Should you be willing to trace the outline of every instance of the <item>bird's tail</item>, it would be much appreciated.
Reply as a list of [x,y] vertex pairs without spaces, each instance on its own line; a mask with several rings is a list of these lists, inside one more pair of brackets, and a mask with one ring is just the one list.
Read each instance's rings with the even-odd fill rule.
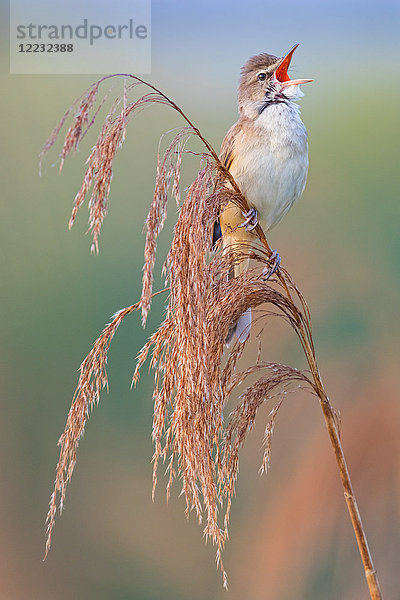
[[251,308],[249,307],[239,318],[235,325],[230,329],[226,338],[226,344],[229,346],[235,336],[239,341],[239,342],[244,343],[248,337],[250,333],[252,316],[251,313]]
[[[241,343],[244,343],[250,334],[252,317],[251,308],[249,307],[239,318],[229,331],[226,340],[226,344],[229,346],[235,336]],[[249,264],[249,258],[245,258],[233,265],[233,271],[230,275],[230,277],[236,277],[248,270]],[[235,252],[235,245],[237,245],[239,250],[243,253],[243,247],[236,242],[229,247]]]

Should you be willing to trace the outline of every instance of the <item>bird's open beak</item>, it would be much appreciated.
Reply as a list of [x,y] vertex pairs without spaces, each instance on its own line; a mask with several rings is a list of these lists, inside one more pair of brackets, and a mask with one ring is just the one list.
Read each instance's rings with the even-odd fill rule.
[[297,85],[306,83],[314,81],[312,79],[299,79],[291,80],[287,72],[290,65],[293,54],[299,44],[296,44],[282,59],[274,73],[274,79],[282,85],[286,86],[293,85]]

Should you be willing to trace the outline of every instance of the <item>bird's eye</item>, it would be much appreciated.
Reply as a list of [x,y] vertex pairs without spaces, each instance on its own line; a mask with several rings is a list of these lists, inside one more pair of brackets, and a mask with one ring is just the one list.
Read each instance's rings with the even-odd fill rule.
[[257,76],[260,81],[264,81],[266,78],[266,73],[264,72],[262,72],[257,75]]

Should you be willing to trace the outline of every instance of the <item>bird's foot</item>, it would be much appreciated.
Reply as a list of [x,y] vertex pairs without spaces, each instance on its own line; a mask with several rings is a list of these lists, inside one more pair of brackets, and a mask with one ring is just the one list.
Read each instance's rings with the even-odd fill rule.
[[269,264],[272,266],[266,267],[264,269],[262,274],[266,276],[266,280],[270,279],[275,272],[276,272],[279,267],[281,263],[281,259],[279,254],[275,248],[272,253],[269,259]]
[[246,230],[250,232],[251,231],[257,226],[258,222],[258,217],[257,210],[254,208],[250,208],[250,210],[246,213],[242,211],[242,214],[245,219],[246,220],[237,227],[245,227]]

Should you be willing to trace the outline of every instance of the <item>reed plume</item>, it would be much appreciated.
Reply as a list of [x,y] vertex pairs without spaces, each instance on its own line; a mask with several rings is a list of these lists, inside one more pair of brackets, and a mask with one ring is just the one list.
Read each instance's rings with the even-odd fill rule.
[[[181,479],[187,514],[194,511],[200,524],[204,522],[204,535],[214,543],[225,586],[227,578],[221,559],[224,545],[228,537],[229,515],[237,477],[240,451],[262,405],[269,402],[270,410],[265,429],[264,449],[260,471],[268,471],[275,418],[289,391],[306,388],[319,399],[337,461],[347,503],[363,562],[371,599],[381,598],[376,574],[366,540],[339,437],[339,423],[321,381],[313,341],[310,315],[305,299],[284,267],[273,268],[273,255],[259,224],[254,231],[254,245],[232,252],[222,252],[219,244],[213,251],[211,244],[214,223],[228,202],[234,202],[244,211],[250,210],[236,183],[206,139],[179,107],[157,88],[132,75],[119,74],[132,81],[108,113],[89,157],[82,185],[76,196],[70,222],[71,227],[80,208],[88,196],[89,226],[93,238],[92,251],[98,252],[101,226],[106,213],[112,177],[113,160],[125,138],[127,125],[137,109],[163,103],[178,112],[186,124],[174,137],[163,154],[159,151],[154,195],[147,218],[141,299],[135,304],[119,311],[105,328],[81,366],[79,379],[65,429],[59,441],[61,449],[47,520],[46,556],[50,546],[57,506],[62,510],[67,486],[74,469],[78,444],[91,409],[98,403],[101,390],[108,385],[106,366],[108,349],[119,325],[128,314],[140,309],[144,326],[151,306],[157,239],[165,223],[169,197],[180,207],[173,239],[164,264],[166,288],[160,291],[168,296],[165,319],[139,353],[132,384],[137,384],[141,368],[148,358],[155,374],[153,430],[153,497],[159,462],[166,461],[168,474],[167,497],[174,479]],[[303,349],[309,368],[307,372],[272,362],[263,362],[261,344],[256,364],[241,370],[240,362],[246,342],[236,341],[228,351],[224,340],[239,317],[250,307],[265,328],[269,318],[280,317],[293,329]],[[75,111],[60,154],[60,170],[68,155],[76,149],[98,115],[97,101],[101,83],[118,75],[111,75],[98,80],[67,111],[45,144],[41,154],[41,160],[54,144],[67,118]],[[183,198],[180,192],[180,174],[187,145],[192,136],[199,138],[204,146],[198,173]],[[226,420],[224,416],[229,398],[249,376],[259,376],[239,397],[239,403]],[[253,267],[235,278],[227,277],[235,263],[250,255]],[[151,90],[132,102],[127,98],[138,85]]]

